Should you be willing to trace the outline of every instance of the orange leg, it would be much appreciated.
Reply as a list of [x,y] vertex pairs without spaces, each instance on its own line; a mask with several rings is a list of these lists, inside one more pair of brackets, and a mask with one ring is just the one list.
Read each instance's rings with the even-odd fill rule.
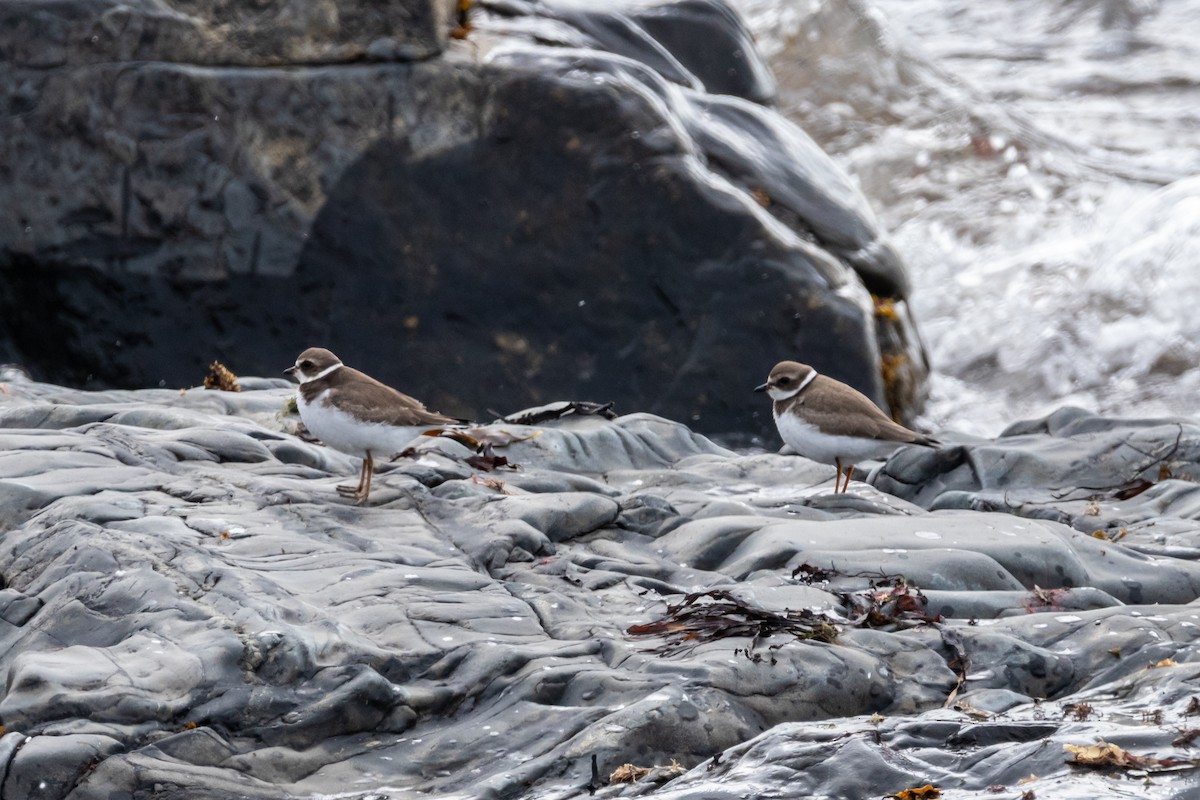
[[370,451],[367,451],[364,461],[364,469],[365,485],[361,492],[361,496],[356,499],[359,504],[365,504],[368,498],[371,486],[374,469],[374,461]]
[[835,479],[835,486],[834,493],[846,493],[852,476],[855,470],[855,465],[851,464],[844,468],[840,458],[835,458],[835,465],[837,469],[837,475]]
[[362,462],[359,481],[356,486],[344,485],[337,486],[338,492],[344,496],[355,498],[356,502],[361,503],[365,502],[369,494],[374,467],[374,462],[371,454],[368,450]]
[[340,485],[336,487],[339,493],[345,496],[353,496],[359,494],[361,491],[365,480],[366,460],[364,459],[360,468],[360,473],[359,480],[357,485]]

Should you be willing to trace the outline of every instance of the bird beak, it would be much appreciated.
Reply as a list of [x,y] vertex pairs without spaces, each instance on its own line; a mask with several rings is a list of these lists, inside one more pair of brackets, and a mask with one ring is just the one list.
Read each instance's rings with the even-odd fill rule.
[[753,390],[759,393],[767,391],[769,387],[769,383],[765,383],[758,386]]
[[296,372],[296,366],[294,365],[284,370],[283,369],[283,374],[292,375]]

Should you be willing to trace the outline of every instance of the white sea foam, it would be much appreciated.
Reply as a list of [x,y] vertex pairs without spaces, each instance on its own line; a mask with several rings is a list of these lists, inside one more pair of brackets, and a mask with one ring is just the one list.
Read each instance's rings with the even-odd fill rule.
[[1200,28],[1200,6],[1183,3],[1049,4],[1035,0],[983,3],[972,0],[842,0],[740,0],[739,5],[780,80],[780,106],[856,177],[912,273],[914,310],[935,366],[928,423],[991,436],[1012,421],[1069,404],[1129,416],[1195,413],[1200,378],[1200,177],[1200,93],[1200,49],[1192,32]]

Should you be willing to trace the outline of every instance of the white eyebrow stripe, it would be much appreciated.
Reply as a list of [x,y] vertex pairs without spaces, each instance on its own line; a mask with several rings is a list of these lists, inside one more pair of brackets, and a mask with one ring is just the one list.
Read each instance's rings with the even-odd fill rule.
[[343,366],[342,362],[339,361],[323,370],[319,373],[309,378],[305,378],[302,382],[306,383],[312,381],[322,378],[330,374],[335,370]]

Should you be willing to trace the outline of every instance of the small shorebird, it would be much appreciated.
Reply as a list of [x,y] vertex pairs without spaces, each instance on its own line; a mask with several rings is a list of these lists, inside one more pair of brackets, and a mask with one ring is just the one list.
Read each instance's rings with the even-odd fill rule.
[[[934,447],[939,444],[936,440],[910,430],[894,422],[867,397],[846,384],[819,374],[811,366],[793,361],[782,361],[773,368],[766,383],[755,388],[757,392],[767,392],[773,400],[773,415],[780,435],[784,442],[801,455],[815,461],[836,466],[835,492],[846,492],[857,461],[885,458],[904,446],[915,445]],[[840,483],[845,470],[845,484]]]
[[376,454],[386,456],[402,451],[411,440],[428,429],[457,424],[461,421],[428,410],[421,402],[392,388],[357,370],[345,366],[330,350],[310,347],[299,355],[294,365],[283,372],[299,379],[297,406],[305,428],[331,448],[363,458],[358,486],[339,485],[338,492],[364,504],[369,496]]

